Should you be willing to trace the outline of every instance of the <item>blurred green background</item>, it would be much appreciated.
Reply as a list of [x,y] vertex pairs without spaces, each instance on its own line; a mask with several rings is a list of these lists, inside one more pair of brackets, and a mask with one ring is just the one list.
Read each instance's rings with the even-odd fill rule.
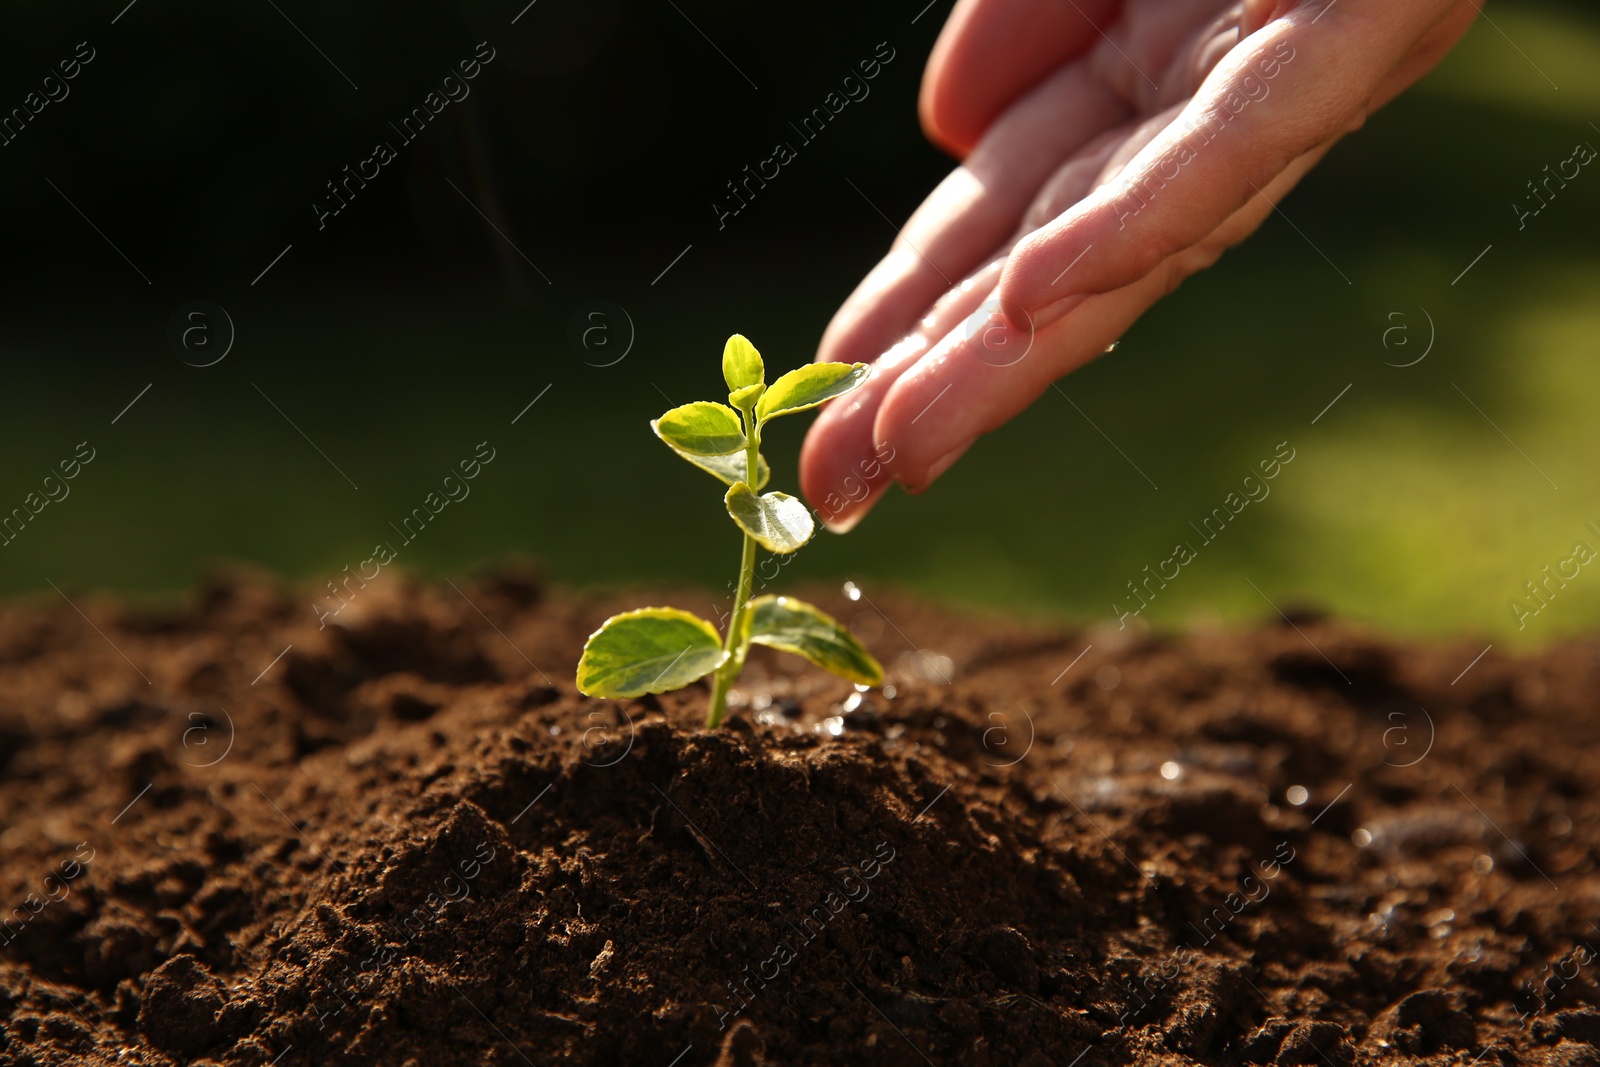
[[[570,585],[692,581],[720,591],[739,551],[713,482],[669,455],[645,425],[669,403],[717,396],[721,339],[740,330],[781,368],[809,359],[829,315],[894,236],[852,183],[892,218],[903,219],[950,165],[920,139],[913,108],[920,68],[949,4],[854,8],[563,0],[507,4],[208,7],[117,3],[37,15],[0,48],[0,107],[12,107],[84,38],[97,49],[65,100],[47,107],[0,155],[6,364],[0,511],[17,506],[83,440],[97,458],[0,553],[0,588],[12,594],[87,587],[158,593],[186,587],[212,560],[247,560],[318,583],[363,559],[482,440],[497,458],[398,558],[402,566],[448,575],[518,552]],[[1512,204],[1582,141],[1600,148],[1600,17],[1591,6],[1495,4],[1438,71],[1337,148],[1255,237],[1149,314],[1106,356],[979,445],[923,498],[893,494],[849,537],[822,536],[784,571],[787,578],[904,586],[993,609],[1092,621],[1131,603],[1124,584],[1163,558],[1283,440],[1295,461],[1157,597],[1145,616],[1158,625],[1261,618],[1277,605],[1316,606],[1389,632],[1539,642],[1600,624],[1600,567],[1586,567],[1521,627],[1508,602],[1600,528],[1600,171],[1588,166],[1521,230]],[[466,103],[454,105],[321,232],[309,204],[485,38],[497,51]],[[720,232],[710,202],[883,40],[896,51],[866,100],[853,105]],[[228,358],[207,369],[185,365],[167,343],[168,318],[190,299],[225,306],[238,332]],[[636,335],[625,359],[608,367],[570,339],[575,311],[602,298],[625,309]],[[774,430],[775,487],[793,489],[800,420]]]

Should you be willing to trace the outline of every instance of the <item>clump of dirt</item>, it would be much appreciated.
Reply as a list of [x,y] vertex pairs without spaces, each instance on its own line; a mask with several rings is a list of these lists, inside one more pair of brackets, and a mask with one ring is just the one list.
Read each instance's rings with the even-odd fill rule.
[[376,582],[324,629],[303,599],[263,578],[217,578],[183,608],[155,612],[88,597],[7,605],[0,620],[0,1064],[174,1065],[453,1064],[1172,1064],[1600,1064],[1596,953],[1600,644],[1576,642],[1519,660],[1469,646],[1399,647],[1326,621],[1164,638],[1113,629],[1061,633],[949,613],[893,596],[815,598],[861,633],[889,668],[887,686],[867,693],[761,649],[739,687],[730,728],[702,733],[705,688],[625,703],[581,698],[569,680],[584,637],[610,612],[641,600],[577,601],[511,573],[456,587]]

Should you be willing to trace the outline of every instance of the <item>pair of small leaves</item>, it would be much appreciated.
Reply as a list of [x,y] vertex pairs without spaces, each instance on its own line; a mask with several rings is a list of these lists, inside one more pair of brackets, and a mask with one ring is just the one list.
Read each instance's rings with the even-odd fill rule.
[[715,402],[696,402],[674,408],[651,423],[652,429],[677,454],[730,486],[724,503],[735,523],[767,550],[781,554],[792,553],[808,542],[816,531],[813,519],[801,501],[784,493],[758,494],[771,474],[764,458],[758,455],[755,480],[748,473],[749,431],[759,437],[760,429],[769,419],[807,410],[857,387],[871,371],[865,364],[814,363],[786,373],[769,387],[764,384],[764,363],[758,351],[744,336],[735,334],[726,342],[722,365],[732,407]]
[[[577,670],[578,689],[588,697],[627,698],[679,689],[723,666],[728,656],[713,625],[687,612],[670,608],[647,608],[611,617],[588,640]],[[882,668],[851,633],[831,617],[811,605],[790,597],[762,596],[751,601],[745,617],[747,640],[798,655],[827,670],[859,685],[882,685]]]
[[807,410],[854,388],[867,377],[870,369],[864,364],[825,363],[802,367],[781,376],[770,388],[766,386],[764,362],[755,347],[742,335],[735,334],[726,342],[722,364],[724,377],[729,390],[729,403],[748,416],[753,405],[758,422],[763,423],[771,418]]
[[763,384],[764,365],[757,350],[741,335],[732,336],[724,349],[723,368],[732,407],[716,402],[697,402],[673,408],[651,424],[656,434],[679,453],[700,456],[726,455],[747,448],[746,424],[741,419],[741,411],[759,427],[770,419],[807,410],[855,388],[871,373],[867,364],[822,363],[806,365],[783,375],[769,387]]

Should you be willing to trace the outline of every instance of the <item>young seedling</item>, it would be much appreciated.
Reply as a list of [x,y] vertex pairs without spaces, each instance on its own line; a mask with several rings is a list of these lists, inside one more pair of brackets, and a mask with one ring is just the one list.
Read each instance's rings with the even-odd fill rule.
[[771,473],[759,450],[764,428],[773,418],[805,411],[852,390],[868,377],[866,364],[820,363],[800,367],[766,386],[763,359],[747,338],[735,334],[727,341],[721,363],[731,406],[702,401],[674,408],[651,423],[652,429],[676,454],[730,486],[723,500],[729,515],[743,533],[742,559],[734,607],[725,636],[706,620],[676,608],[650,607],[613,616],[589,637],[577,669],[577,686],[586,696],[628,698],[677,690],[708,674],[714,675],[706,727],[715,729],[725,720],[728,692],[740,676],[752,643],[794,653],[856,684],[881,685],[883,669],[847,629],[816,607],[791,597],[767,595],[751,599],[757,547],[785,555],[805,545],[816,531],[812,517],[801,501],[781,492],[760,493]]

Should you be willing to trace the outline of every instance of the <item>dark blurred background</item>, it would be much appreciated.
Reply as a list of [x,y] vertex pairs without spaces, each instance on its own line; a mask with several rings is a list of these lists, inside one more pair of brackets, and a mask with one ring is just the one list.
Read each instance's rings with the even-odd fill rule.
[[[400,551],[401,566],[448,575],[518,552],[569,584],[691,580],[720,590],[738,556],[716,485],[662,449],[645,423],[672,403],[718,396],[721,340],[744,331],[780,369],[808,360],[832,311],[887,246],[904,218],[952,164],[923,141],[913,111],[921,68],[950,3],[753,5],[714,0],[554,0],[420,4],[116,1],[14,12],[0,48],[0,117],[22,108],[0,140],[0,329],[6,351],[0,515],[44,492],[44,477],[86,441],[95,459],[0,549],[0,588],[15,594],[102,587],[150,594],[184,588],[214,560],[247,560],[318,583],[363,560],[483,440],[496,454],[470,492]],[[1524,588],[1584,541],[1600,550],[1600,380],[1600,171],[1587,167],[1521,229],[1513,204],[1583,141],[1600,148],[1600,16],[1586,4],[1501,3],[1430,78],[1338,147],[1252,240],[1147,316],[1117,348],[976,448],[923,499],[893,495],[849,537],[819,537],[785,576],[903,586],[1000,610],[1103,619],[1145,564],[1154,564],[1284,439],[1297,459],[1148,609],[1159,624],[1260,617],[1275,603],[1321,606],[1391,631],[1539,641],[1600,623],[1600,577],[1585,570],[1539,605]],[[799,156],[721,228],[712,202],[782,139]],[[790,129],[866,59],[892,57],[812,144]],[[794,489],[799,420],[770,442],[776,487]],[[409,144],[397,127],[446,87],[455,95]]]

